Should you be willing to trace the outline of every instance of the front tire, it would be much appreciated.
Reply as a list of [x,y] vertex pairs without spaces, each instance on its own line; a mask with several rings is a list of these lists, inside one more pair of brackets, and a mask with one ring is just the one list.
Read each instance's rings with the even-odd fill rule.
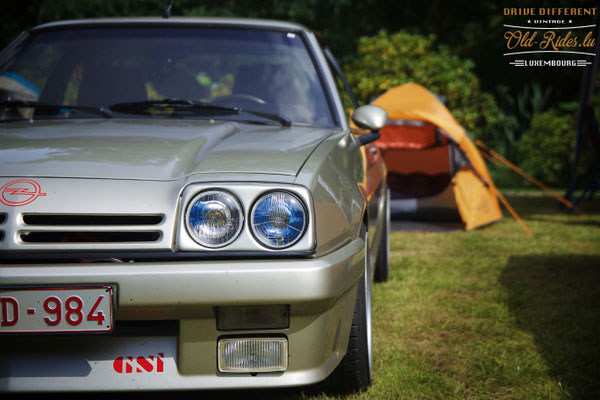
[[[371,332],[372,328],[371,319],[371,288],[367,264],[368,258],[367,245],[365,245],[365,271],[358,284],[358,291],[355,306],[347,351],[346,354],[337,367],[325,381],[325,391],[332,394],[346,394],[365,390],[371,383],[372,346],[371,341]],[[365,231],[365,244],[367,243]]]
[[375,264],[374,279],[375,282],[387,282],[389,275],[390,243],[390,239],[389,238],[391,222],[390,203],[390,190],[389,187],[386,191],[386,203],[384,209],[384,219],[382,229],[382,235],[379,246]]

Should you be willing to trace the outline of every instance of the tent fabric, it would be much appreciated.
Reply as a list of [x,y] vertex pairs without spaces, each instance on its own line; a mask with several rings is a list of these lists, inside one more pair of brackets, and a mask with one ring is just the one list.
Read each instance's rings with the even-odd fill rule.
[[[461,168],[452,178],[452,182],[459,212],[467,230],[472,229],[489,224],[498,220],[503,216],[495,193],[495,188],[485,163],[475,145],[471,140],[464,129],[455,119],[450,112],[438,98],[423,86],[413,83],[407,83],[389,90],[371,103],[386,110],[393,125],[398,125],[400,121],[419,121],[432,124],[451,140],[466,156],[469,166]],[[389,149],[401,147],[406,138],[402,138],[396,141],[389,137],[385,137],[375,143],[384,153]],[[389,172],[403,173],[396,171],[388,165]],[[382,136],[386,136],[386,127],[381,131]]]
[[383,151],[383,156],[388,172],[400,172],[404,174],[423,173],[429,175],[433,175],[445,173],[450,174],[449,165],[450,163],[447,145],[424,149],[419,151],[406,150],[390,151]]
[[480,179],[473,174],[471,169],[467,167],[463,167],[453,178],[455,199],[462,218],[465,223],[465,229],[470,230],[496,221],[502,217],[498,202],[495,196],[491,197],[489,193],[488,188],[483,185]]
[[378,147],[381,149],[390,149],[399,150],[408,149],[419,150],[447,143],[447,138],[437,131],[439,130],[433,125],[428,123],[412,124],[397,124],[396,121],[389,121],[391,122],[380,130],[382,136],[378,141]]

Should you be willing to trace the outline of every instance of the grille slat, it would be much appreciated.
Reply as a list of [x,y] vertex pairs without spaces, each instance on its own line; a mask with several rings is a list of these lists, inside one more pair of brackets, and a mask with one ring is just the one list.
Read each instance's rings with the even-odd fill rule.
[[63,244],[74,243],[94,243],[98,242],[103,243],[134,242],[152,242],[160,239],[161,232],[22,232],[20,235],[21,240],[26,243],[59,243]]
[[18,232],[81,232],[85,231],[94,232],[135,232],[156,231],[162,228],[159,226],[153,226],[149,225],[143,226],[140,225],[136,226],[103,225],[92,226],[88,225],[70,225],[60,226],[28,225],[20,228]]
[[58,214],[27,214],[23,215],[23,224],[30,225],[74,226],[89,225],[95,226],[102,225],[128,226],[135,225],[159,225],[163,220],[163,216],[159,215],[80,215]]
[[75,245],[85,243],[98,244],[105,243],[110,244],[140,242],[156,242],[161,239],[163,233],[160,225],[164,222],[164,215],[135,215],[69,214],[23,214],[22,219],[22,228],[17,232],[22,244],[46,244]]

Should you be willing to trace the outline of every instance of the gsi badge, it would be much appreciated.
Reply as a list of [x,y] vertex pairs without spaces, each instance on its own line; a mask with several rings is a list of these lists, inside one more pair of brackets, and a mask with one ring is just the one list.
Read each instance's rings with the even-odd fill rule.
[[157,371],[156,372],[161,374],[164,370],[164,364],[162,358],[164,357],[164,353],[158,353],[158,356],[150,356],[146,357],[142,356],[135,357],[131,356],[121,356],[115,359],[113,363],[113,369],[118,373],[134,373],[134,369],[136,373]]

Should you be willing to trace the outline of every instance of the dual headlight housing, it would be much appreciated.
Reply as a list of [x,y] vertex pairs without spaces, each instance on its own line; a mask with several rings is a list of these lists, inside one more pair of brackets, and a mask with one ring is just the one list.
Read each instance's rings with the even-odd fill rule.
[[301,240],[307,229],[309,216],[308,208],[300,196],[289,191],[283,190],[273,190],[264,192],[254,199],[246,215],[240,200],[231,192],[223,189],[208,189],[200,192],[189,201],[185,213],[185,225],[188,233],[193,240],[204,247],[211,249],[221,248],[234,243],[243,230],[246,217],[249,232],[255,240],[268,249],[276,250],[289,248]]

